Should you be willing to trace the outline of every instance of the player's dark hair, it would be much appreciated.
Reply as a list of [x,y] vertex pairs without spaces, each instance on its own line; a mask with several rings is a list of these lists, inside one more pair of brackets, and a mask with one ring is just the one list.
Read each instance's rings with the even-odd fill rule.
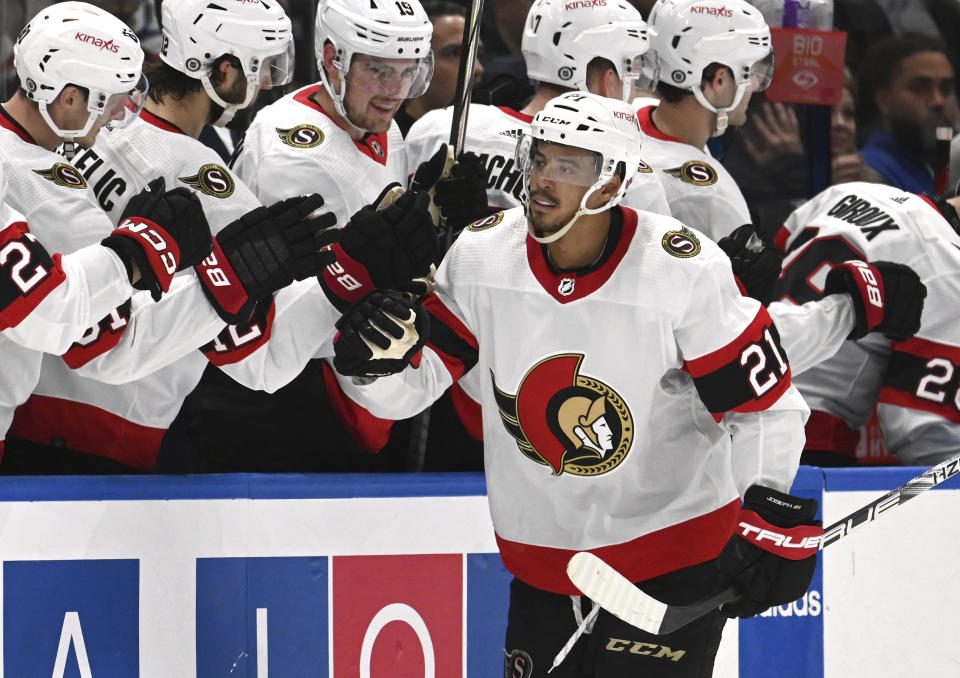
[[[149,95],[150,99],[157,103],[162,103],[164,98],[168,96],[175,100],[181,100],[186,96],[202,89],[202,84],[200,80],[178,70],[158,59],[144,63],[143,71],[150,84]],[[241,63],[238,58],[232,55],[223,55],[212,63],[210,78],[211,84],[215,87],[221,84],[223,77],[220,72],[220,65],[226,61],[238,69],[242,69]]]
[[[656,91],[662,100],[671,103],[677,103],[686,97],[693,95],[691,90],[682,89],[668,84],[661,80],[658,84]],[[701,82],[713,80],[712,79],[720,68],[725,68],[733,74],[729,67],[719,63],[715,62],[710,64],[703,70]]]
[[947,59],[951,60],[944,41],[938,37],[917,33],[905,33],[882,39],[873,44],[863,57],[857,77],[856,107],[858,128],[864,127],[873,121],[879,112],[875,102],[876,93],[895,78],[899,74],[903,61],[916,54],[926,52],[936,52],[944,54]]

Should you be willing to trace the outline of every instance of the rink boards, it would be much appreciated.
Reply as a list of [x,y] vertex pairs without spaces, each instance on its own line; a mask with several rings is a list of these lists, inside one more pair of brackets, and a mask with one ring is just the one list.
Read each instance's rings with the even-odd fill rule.
[[[503,643],[509,578],[500,562],[488,516],[483,478],[478,474],[354,476],[247,475],[114,478],[0,478],[1,677],[285,678],[490,677],[503,675]],[[715,674],[719,678],[954,675],[960,656],[955,630],[959,610],[960,496],[952,480],[826,549],[811,589],[801,601],[727,627]],[[920,469],[801,470],[794,492],[821,498],[827,524],[913,477]]]

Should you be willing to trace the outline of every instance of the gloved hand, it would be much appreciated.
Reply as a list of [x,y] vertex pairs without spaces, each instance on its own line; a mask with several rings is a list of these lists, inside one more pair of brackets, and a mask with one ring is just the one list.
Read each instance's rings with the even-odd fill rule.
[[902,264],[881,261],[868,263],[857,260],[849,260],[833,267],[828,274],[825,283],[825,294],[848,293],[853,300],[857,323],[847,339],[858,339],[873,331],[881,332],[893,341],[906,341],[919,330],[926,288],[915,271]]
[[429,314],[418,301],[411,301],[409,295],[391,290],[377,290],[365,296],[362,300],[351,306],[335,325],[340,332],[334,341],[335,356],[333,363],[337,371],[347,376],[378,377],[398,373],[411,364],[424,345],[429,335]]
[[258,207],[230,224],[217,234],[212,255],[195,268],[209,301],[228,324],[240,324],[249,319],[258,300],[269,296],[296,280],[303,280],[318,274],[336,261],[336,254],[327,247],[339,240],[340,231],[331,227],[336,223],[336,216],[330,212],[315,213],[324,203],[320,194],[287,198],[268,207]]
[[758,300],[763,304],[769,303],[773,287],[780,273],[783,256],[777,247],[761,237],[753,225],[748,224],[739,227],[730,234],[717,241],[718,245],[730,258],[734,274],[746,290],[747,295]]
[[321,272],[320,283],[331,302],[342,311],[376,289],[392,289],[411,292],[416,296],[424,296],[430,289],[424,281],[430,277],[439,256],[439,244],[427,207],[429,195],[408,190],[399,199],[378,211],[376,207],[396,184],[386,187],[377,200],[359,210],[342,231],[339,243],[333,248],[337,256],[337,264]]
[[125,263],[128,273],[132,278],[133,264],[139,269],[140,278],[134,285],[137,289],[148,290],[155,301],[168,290],[173,276],[178,271],[196,265],[210,253],[212,245],[210,230],[200,202],[195,193],[183,187],[165,191],[165,178],[160,177],[150,182],[142,191],[131,198],[122,213],[118,227],[100,244],[115,251]]
[[749,617],[760,613],[773,606],[789,603],[803,596],[810,584],[815,570],[819,543],[823,533],[821,522],[814,520],[818,506],[817,500],[797,497],[755,484],[747,490],[735,533],[716,560],[718,571],[742,589],[741,599],[720,608],[729,617]]

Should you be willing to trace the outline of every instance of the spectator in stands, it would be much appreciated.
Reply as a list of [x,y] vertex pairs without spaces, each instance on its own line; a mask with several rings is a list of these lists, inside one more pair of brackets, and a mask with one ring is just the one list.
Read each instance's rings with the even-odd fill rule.
[[905,34],[883,40],[875,44],[865,58],[858,77],[859,95],[857,105],[861,134],[869,135],[860,155],[870,178],[915,193],[931,192],[933,188],[932,160],[935,147],[935,131],[938,126],[952,126],[957,118],[954,69],[943,42],[937,38],[916,34]]
[[[422,5],[433,25],[432,46],[434,57],[434,70],[429,87],[422,96],[407,100],[394,117],[404,137],[412,124],[430,110],[442,108],[453,104],[458,82],[462,40],[466,25],[466,8],[450,0],[426,0]],[[477,83],[483,76],[483,67],[480,61],[482,40],[474,67],[474,79]]]
[[851,75],[847,72],[840,101],[832,107],[831,118],[831,152],[832,156],[831,171],[831,184],[836,184],[864,180],[862,163],[860,155],[856,147],[856,115],[854,85]]

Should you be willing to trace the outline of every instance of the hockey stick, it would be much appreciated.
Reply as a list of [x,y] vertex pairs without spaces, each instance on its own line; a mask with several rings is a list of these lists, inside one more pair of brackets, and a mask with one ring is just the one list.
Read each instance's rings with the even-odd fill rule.
[[478,49],[480,29],[484,0],[472,0],[462,39],[457,86],[455,96],[449,141],[449,145],[453,148],[454,158],[458,157],[463,148],[466,130],[468,109],[473,87],[474,69]]
[[[731,587],[689,605],[667,605],[645,593],[605,562],[590,552],[577,552],[569,561],[567,571],[569,578],[582,593],[622,620],[649,633],[661,635],[674,631],[727,603],[739,599],[739,590]],[[864,506],[826,528],[817,548],[821,550],[847,536],[863,525],[876,520],[879,516],[960,473],[960,453],[924,472],[906,483]]]
[[946,126],[936,127],[935,165],[934,188],[934,194],[944,195],[947,191],[949,180],[950,150],[951,142],[953,135],[953,128]]

